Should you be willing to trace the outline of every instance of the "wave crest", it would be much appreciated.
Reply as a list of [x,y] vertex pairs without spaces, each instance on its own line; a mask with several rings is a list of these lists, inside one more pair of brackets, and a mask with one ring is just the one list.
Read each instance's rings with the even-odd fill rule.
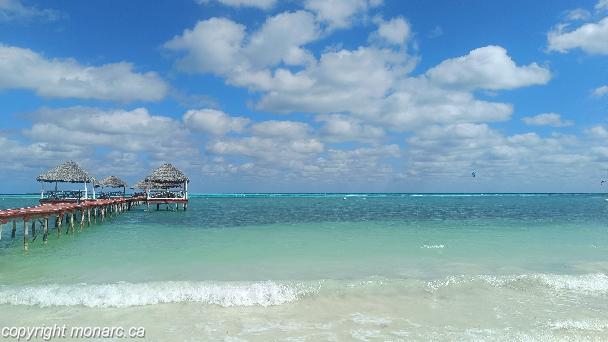
[[0,286],[0,304],[38,306],[42,307],[53,306],[75,306],[80,305],[88,307],[125,307],[169,303],[193,302],[218,305],[223,307],[242,306],[273,306],[293,302],[306,295],[317,291],[314,286],[306,286],[302,284],[279,284],[272,281],[252,283],[231,283],[183,282],[171,281],[167,282],[135,283],[120,282],[113,284],[86,284],[70,285],[58,284],[34,286]]
[[459,276],[451,276],[441,280],[434,281],[427,283],[427,288],[432,292],[445,288],[481,283],[498,288],[506,288],[525,289],[533,287],[538,287],[547,288],[554,291],[564,291],[590,295],[608,295],[608,275],[603,273],[592,273],[594,274],[572,275],[544,274],[528,274],[513,276],[497,276],[483,275],[471,277]]

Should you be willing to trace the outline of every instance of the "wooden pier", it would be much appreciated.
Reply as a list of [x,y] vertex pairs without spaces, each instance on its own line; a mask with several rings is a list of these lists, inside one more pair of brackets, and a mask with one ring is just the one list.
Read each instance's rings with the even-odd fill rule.
[[[23,226],[24,246],[25,251],[29,250],[30,236],[33,242],[41,234],[36,234],[36,222],[42,235],[43,244],[47,243],[50,228],[48,224],[53,223],[57,236],[61,236],[63,223],[65,226],[65,234],[74,233],[76,225],[81,230],[99,220],[103,221],[107,216],[129,211],[132,206],[145,203],[149,212],[151,204],[156,204],[158,211],[163,204],[168,208],[175,204],[175,211],[179,210],[180,203],[184,212],[188,205],[188,177],[181,171],[170,164],[163,164],[133,188],[142,189],[145,193],[136,194],[131,197],[126,196],[127,183],[114,176],[110,176],[99,182],[74,161],[67,161],[43,173],[36,178],[39,183],[55,183],[55,190],[45,191],[43,186],[40,199],[40,205],[26,208],[0,210],[0,240],[4,226],[12,222],[11,238],[15,239],[18,224]],[[58,191],[58,183],[77,183],[84,184],[84,191],[76,190],[64,191]],[[105,187],[116,188],[122,188],[122,192],[104,192]],[[87,184],[92,184],[93,199],[89,199]],[[96,199],[95,187],[101,188],[100,198]]]
[[[141,204],[146,202],[146,197],[133,197],[89,200],[85,200],[78,203],[65,202],[61,203],[45,203],[37,206],[15,209],[8,209],[0,210],[0,240],[3,226],[12,222],[11,238],[15,238],[18,224],[23,227],[24,247],[25,251],[29,250],[30,236],[33,242],[38,236],[36,229],[37,222],[42,235],[43,244],[47,244],[50,227],[48,223],[52,222],[57,236],[61,236],[63,229],[66,234],[74,233],[76,225],[81,230],[90,225],[98,220],[104,221],[106,217],[115,215],[130,210],[133,206]],[[61,227],[65,224],[65,230]]]

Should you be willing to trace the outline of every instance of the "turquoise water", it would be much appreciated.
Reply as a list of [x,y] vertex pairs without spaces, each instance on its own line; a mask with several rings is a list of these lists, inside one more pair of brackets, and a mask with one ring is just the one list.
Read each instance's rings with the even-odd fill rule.
[[[46,247],[38,237],[26,254],[22,249],[21,224],[16,239],[11,240],[9,227],[5,225],[0,244],[0,322],[22,325],[28,320],[82,325],[93,321],[147,326],[149,337],[183,340],[195,333],[208,339],[238,338],[248,340],[283,339],[293,337],[311,340],[486,339],[517,339],[608,338],[608,196],[599,194],[252,194],[192,196],[188,211],[146,211],[143,206],[71,235],[56,236],[53,230]],[[36,205],[36,197],[0,196],[0,209]]]

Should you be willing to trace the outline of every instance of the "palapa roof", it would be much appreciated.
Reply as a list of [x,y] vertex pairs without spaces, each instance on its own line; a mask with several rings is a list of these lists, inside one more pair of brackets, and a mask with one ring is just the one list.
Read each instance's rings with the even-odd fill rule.
[[189,181],[188,177],[181,171],[171,164],[163,164],[144,179],[144,181],[149,183],[170,184],[174,184],[186,182],[190,182]]
[[141,180],[131,187],[133,189],[140,189],[144,190],[153,189],[168,189],[176,187],[180,187],[183,183],[160,183],[146,182],[145,180]]
[[90,175],[84,170],[74,161],[68,161],[38,176],[36,180],[40,182],[56,182],[79,183],[83,183],[94,182],[95,178]]
[[127,183],[115,176],[110,176],[96,183],[96,187],[106,187],[119,188],[126,187]]

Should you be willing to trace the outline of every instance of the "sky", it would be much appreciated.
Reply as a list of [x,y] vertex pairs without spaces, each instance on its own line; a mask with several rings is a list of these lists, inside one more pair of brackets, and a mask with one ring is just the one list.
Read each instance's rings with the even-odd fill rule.
[[608,0],[573,1],[387,0],[107,0],[67,1],[0,0],[0,193],[37,192],[40,188],[34,177],[65,160],[74,160],[99,179],[114,174],[133,184],[163,162],[174,163],[191,178],[190,191],[204,193],[245,192],[608,192],[600,180],[608,178]]

